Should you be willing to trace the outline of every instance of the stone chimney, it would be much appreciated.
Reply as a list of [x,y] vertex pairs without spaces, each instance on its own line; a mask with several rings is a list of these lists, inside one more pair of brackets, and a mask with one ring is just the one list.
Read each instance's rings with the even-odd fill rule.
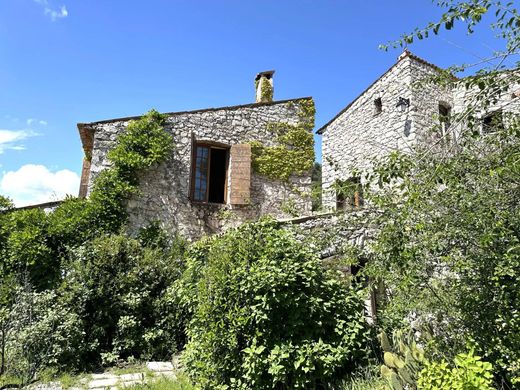
[[256,98],[256,103],[272,102],[273,100],[274,89],[273,84],[273,76],[275,72],[274,70],[269,70],[271,71],[266,71],[258,73],[255,78]]

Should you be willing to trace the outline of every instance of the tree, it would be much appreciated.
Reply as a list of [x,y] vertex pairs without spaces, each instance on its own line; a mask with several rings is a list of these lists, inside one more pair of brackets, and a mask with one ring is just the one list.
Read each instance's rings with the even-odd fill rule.
[[[429,345],[431,354],[451,360],[456,352],[462,352],[471,343],[479,355],[493,364],[496,383],[506,387],[520,383],[520,124],[517,114],[508,115],[502,127],[490,121],[491,130],[481,137],[479,114],[498,101],[511,86],[518,84],[518,71],[505,67],[506,60],[517,55],[519,44],[520,18],[512,3],[486,0],[462,1],[451,0],[438,2],[446,11],[439,20],[402,37],[390,46],[402,46],[438,33],[442,25],[449,31],[455,24],[464,23],[471,34],[485,13],[496,15],[493,27],[505,43],[505,48],[486,60],[494,63],[458,83],[467,93],[466,109],[452,118],[452,125],[460,130],[457,141],[449,143],[449,148],[441,148],[440,144],[421,148],[408,155],[396,153],[377,163],[371,182],[379,180],[378,191],[366,191],[369,202],[383,211],[378,220],[381,229],[373,247],[371,263],[364,272],[384,280],[387,288],[388,303],[379,310],[382,327],[393,328],[406,324],[424,329],[426,324],[434,338]],[[455,66],[427,82],[454,83],[451,72],[467,70],[469,65]]]

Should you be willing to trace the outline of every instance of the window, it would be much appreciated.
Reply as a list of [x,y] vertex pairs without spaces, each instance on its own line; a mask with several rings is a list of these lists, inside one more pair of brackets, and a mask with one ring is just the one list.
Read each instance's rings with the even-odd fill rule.
[[439,120],[441,124],[442,130],[443,128],[443,133],[450,127],[451,123],[450,124],[451,109],[448,105],[441,103],[440,103],[438,108],[439,114]]
[[362,188],[360,180],[358,177],[343,181],[338,181],[336,184],[336,211],[346,210],[351,208],[363,206],[363,201]]
[[226,199],[226,185],[228,161],[228,148],[199,143],[194,145],[194,151],[193,155],[194,159],[192,169],[192,178],[191,199],[196,202],[219,203],[225,203]]
[[378,98],[374,100],[374,104],[375,114],[376,115],[380,114],[382,111],[383,106],[382,105],[382,99],[380,98]]
[[443,144],[448,145],[449,143],[449,129],[451,125],[450,119],[451,115],[451,107],[444,103],[439,103],[438,107],[440,130],[440,136]]
[[502,115],[502,111],[499,110],[491,113],[485,116],[482,120],[482,133],[487,134],[502,130],[504,130],[504,127]]

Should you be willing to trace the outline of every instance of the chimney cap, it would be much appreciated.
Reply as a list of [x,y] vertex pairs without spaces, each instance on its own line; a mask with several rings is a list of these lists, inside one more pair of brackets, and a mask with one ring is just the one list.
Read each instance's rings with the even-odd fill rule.
[[271,79],[272,78],[274,73],[275,73],[275,70],[270,70],[266,71],[260,72],[256,75],[255,80],[259,80],[260,78],[265,76],[267,79]]

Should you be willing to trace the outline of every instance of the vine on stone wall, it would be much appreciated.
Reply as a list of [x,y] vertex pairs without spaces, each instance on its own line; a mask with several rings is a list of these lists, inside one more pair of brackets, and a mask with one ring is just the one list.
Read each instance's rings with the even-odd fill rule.
[[296,125],[280,122],[268,123],[268,129],[276,134],[277,146],[266,146],[258,141],[251,141],[253,161],[252,165],[255,172],[267,177],[283,181],[287,181],[291,175],[301,175],[311,170],[314,162],[314,142],[312,130],[314,127],[315,106],[311,99],[298,102],[299,110],[300,123]]
[[264,102],[269,102],[273,101],[274,91],[274,90],[273,86],[265,76],[263,76],[261,80],[261,101]]

